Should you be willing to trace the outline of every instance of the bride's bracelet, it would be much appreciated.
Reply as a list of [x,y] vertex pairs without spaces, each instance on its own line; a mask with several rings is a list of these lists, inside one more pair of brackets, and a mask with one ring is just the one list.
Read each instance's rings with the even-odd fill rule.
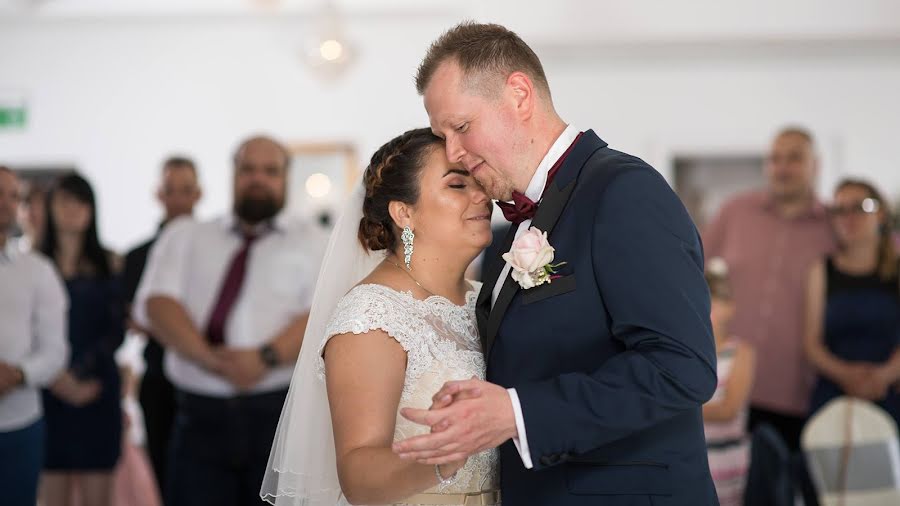
[[434,467],[436,476],[439,482],[438,485],[438,490],[443,491],[447,487],[453,484],[457,480],[458,476],[458,471],[454,472],[450,477],[444,478],[441,473],[440,469],[440,465],[436,464]]

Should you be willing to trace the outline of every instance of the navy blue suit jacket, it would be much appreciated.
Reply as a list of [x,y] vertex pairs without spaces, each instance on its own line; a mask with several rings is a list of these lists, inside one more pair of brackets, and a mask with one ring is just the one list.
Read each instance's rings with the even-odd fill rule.
[[[683,205],[659,173],[638,158],[611,149],[591,130],[579,139],[543,196],[532,226],[547,232],[558,262],[567,262],[554,282],[524,290],[509,276],[492,308],[490,296],[503,262],[487,258],[487,273],[477,309],[479,328],[488,363],[488,381],[518,390],[534,469],[526,470],[511,440],[501,446],[501,497],[505,506],[566,505],[718,505],[708,467],[701,408],[716,388],[715,348],[709,319],[710,301],[703,275],[703,254],[699,234]],[[513,232],[506,236],[498,251],[509,251]]]

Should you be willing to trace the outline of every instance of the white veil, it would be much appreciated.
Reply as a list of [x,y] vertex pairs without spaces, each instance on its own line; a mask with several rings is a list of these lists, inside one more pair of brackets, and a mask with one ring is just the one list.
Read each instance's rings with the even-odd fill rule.
[[383,258],[381,253],[371,254],[360,245],[357,236],[365,194],[364,184],[360,181],[354,188],[354,192],[345,205],[331,235],[319,274],[302,347],[277,429],[260,493],[262,499],[276,506],[332,506],[343,503],[337,472],[331,419],[325,384],[318,378],[316,370],[319,346],[324,337],[326,327],[338,302],[349,290],[370,273]]

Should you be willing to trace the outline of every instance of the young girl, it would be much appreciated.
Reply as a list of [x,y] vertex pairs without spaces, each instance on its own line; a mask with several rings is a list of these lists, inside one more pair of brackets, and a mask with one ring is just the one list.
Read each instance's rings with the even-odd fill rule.
[[749,459],[749,439],[746,433],[746,424],[749,394],[752,386],[755,366],[755,352],[749,345],[730,336],[727,328],[734,312],[726,265],[721,258],[713,258],[708,264],[706,277],[711,296],[711,317],[717,352],[717,364],[718,384],[712,399],[703,406],[705,434],[707,441],[709,464],[721,506],[742,504]]

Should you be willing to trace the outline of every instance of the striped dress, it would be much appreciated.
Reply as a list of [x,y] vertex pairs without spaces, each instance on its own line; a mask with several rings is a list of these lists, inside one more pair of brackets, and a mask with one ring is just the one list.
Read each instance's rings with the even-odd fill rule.
[[[705,422],[704,426],[707,444],[710,469],[721,506],[742,505],[747,472],[749,464],[749,439],[746,432],[746,426],[748,407],[744,406],[735,418],[726,422]],[[724,396],[733,365],[736,347],[730,343],[725,345],[717,355],[718,386],[710,402],[721,400]]]

